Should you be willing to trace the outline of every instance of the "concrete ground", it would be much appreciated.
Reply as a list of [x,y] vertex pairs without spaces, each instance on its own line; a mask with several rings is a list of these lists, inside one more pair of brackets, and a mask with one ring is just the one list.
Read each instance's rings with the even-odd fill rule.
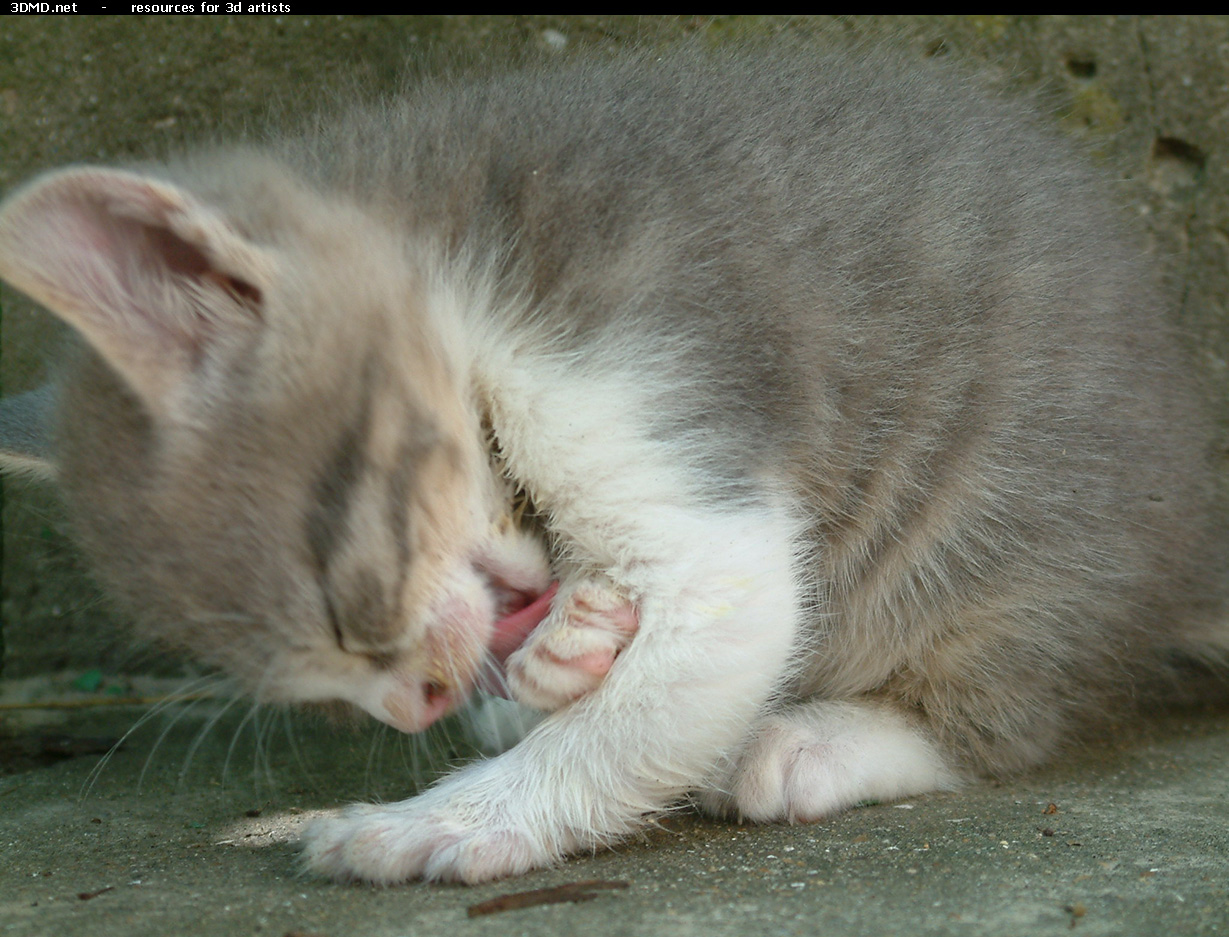
[[[0,778],[0,935],[29,935],[270,935],[280,937],[393,937],[397,935],[573,934],[730,935],[992,934],[1185,935],[1229,932],[1229,713],[1167,715],[1123,731],[1026,778],[893,804],[870,805],[814,825],[749,827],[678,813],[615,851],[572,860],[557,868],[475,888],[415,884],[387,889],[331,883],[301,874],[295,842],[298,831],[317,812],[351,800],[401,797],[411,790],[416,754],[401,737],[266,717],[253,721],[208,702],[168,708],[148,720],[107,758],[101,753],[143,713],[136,706],[34,711],[3,741],[12,773]],[[628,882],[627,889],[600,890],[594,899],[467,916],[469,906],[500,895],[587,880]]]

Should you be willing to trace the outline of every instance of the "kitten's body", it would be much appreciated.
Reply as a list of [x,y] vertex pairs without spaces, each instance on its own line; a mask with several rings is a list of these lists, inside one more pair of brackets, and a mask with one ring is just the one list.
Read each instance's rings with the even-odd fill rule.
[[[16,198],[0,219],[0,273],[78,327],[87,344],[62,385],[55,456],[70,508],[107,584],[157,632],[240,674],[258,695],[282,700],[345,699],[408,731],[425,726],[470,689],[500,611],[562,579],[552,614],[508,663],[514,695],[554,712],[509,753],[463,770],[411,802],[348,811],[312,829],[307,854],[318,869],[385,882],[419,876],[483,880],[614,839],[692,790],[710,807],[760,819],[810,819],[864,799],[903,796],[1037,763],[1082,724],[1162,675],[1172,652],[1218,659],[1227,647],[1204,423],[1144,268],[1094,178],[1006,105],[886,61],[678,57],[663,63],[644,58],[439,87],[266,149],[217,153],[138,175],[91,169],[51,177]],[[487,460],[488,427],[508,475],[533,496],[554,555],[506,523],[511,489]]]

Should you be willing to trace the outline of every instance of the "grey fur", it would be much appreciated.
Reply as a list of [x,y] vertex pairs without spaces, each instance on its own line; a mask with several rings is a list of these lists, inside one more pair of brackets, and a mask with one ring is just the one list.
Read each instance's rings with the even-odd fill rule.
[[[493,281],[492,316],[583,369],[606,374],[611,350],[642,349],[641,386],[657,396],[648,434],[670,441],[708,506],[760,503],[786,489],[807,518],[809,646],[788,695],[880,699],[908,710],[961,766],[999,773],[1041,761],[1075,730],[1164,679],[1174,654],[1222,662],[1229,643],[1222,602],[1224,575],[1205,411],[1141,251],[1099,178],[1053,133],[947,71],[876,57],[712,56],[678,53],[427,84],[406,97],[324,121],[309,134],[149,169],[211,206],[254,243],[290,250],[339,210],[407,242],[408,266],[441,264],[461,281]],[[329,349],[299,358],[266,356],[259,341],[228,350],[214,395],[196,409],[190,440],[164,438],[159,416],[90,348],[67,373],[55,450],[69,507],[106,583],[154,632],[248,675],[253,685],[276,648],[327,626],[288,570],[310,553],[344,606],[332,628],[383,653],[391,598],[415,554],[405,531],[431,521],[429,507],[395,522],[389,544],[355,547],[347,527],[360,476],[373,471],[365,453],[367,394],[404,394],[401,452],[461,452],[482,432],[438,413],[432,395],[372,382],[383,367],[388,310],[372,313],[343,299],[367,274],[337,248],[336,264],[300,288],[330,287],[307,317]],[[236,316],[263,295],[246,273],[225,270]],[[430,502],[415,477],[390,474],[381,489]],[[333,562],[342,546],[368,551],[349,566]],[[422,360],[448,363],[425,333]],[[286,374],[263,374],[267,361],[288,361]]]
[[6,471],[22,471],[43,475],[51,470],[51,454],[49,445],[50,425],[55,407],[55,388],[47,385],[35,390],[4,398],[0,405],[0,455]]

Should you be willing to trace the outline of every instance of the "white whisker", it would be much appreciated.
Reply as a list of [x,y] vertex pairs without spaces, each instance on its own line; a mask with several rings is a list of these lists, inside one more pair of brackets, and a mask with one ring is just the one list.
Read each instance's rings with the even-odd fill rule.
[[[78,796],[83,798],[89,795],[110,760],[126,741],[151,720],[170,708],[186,701],[192,704],[199,702],[203,693],[211,686],[217,686],[225,682],[224,678],[213,675],[206,675],[192,680],[175,693],[167,696],[150,706],[98,761],[92,768],[84,781]],[[163,730],[147,757],[146,765],[161,742],[168,730]],[[176,717],[171,723],[172,727],[180,716]],[[143,779],[145,772],[144,768],[140,774]]]

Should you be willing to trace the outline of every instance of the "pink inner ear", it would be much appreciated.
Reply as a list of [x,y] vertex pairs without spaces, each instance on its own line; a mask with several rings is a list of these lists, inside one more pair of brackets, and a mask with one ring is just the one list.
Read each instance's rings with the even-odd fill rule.
[[511,654],[520,647],[536,627],[542,622],[549,612],[559,584],[555,582],[550,585],[546,591],[531,603],[495,622],[489,649],[501,666]]
[[196,361],[218,332],[251,325],[261,315],[262,285],[243,273],[244,264],[220,266],[215,256],[250,258],[259,252],[186,194],[166,184],[125,173],[106,170],[75,170],[51,176],[5,210],[2,244],[7,277],[77,329],[147,401],[156,400]]

